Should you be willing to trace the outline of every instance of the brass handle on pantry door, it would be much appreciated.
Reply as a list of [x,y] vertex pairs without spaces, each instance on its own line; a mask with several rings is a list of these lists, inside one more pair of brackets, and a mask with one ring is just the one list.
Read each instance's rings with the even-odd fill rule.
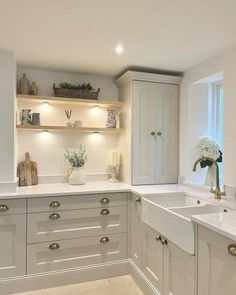
[[228,251],[230,255],[235,256],[236,256],[236,244],[232,244],[228,246]]
[[154,132],[153,130],[150,134],[151,136],[155,136],[156,134],[155,130]]

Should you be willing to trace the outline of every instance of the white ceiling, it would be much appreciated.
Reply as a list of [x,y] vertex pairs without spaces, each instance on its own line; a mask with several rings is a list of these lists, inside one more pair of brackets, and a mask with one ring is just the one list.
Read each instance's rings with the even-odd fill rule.
[[[178,71],[183,71],[208,58],[228,48],[236,46],[236,0],[230,0],[4,0],[0,0],[0,48],[15,51],[17,63],[21,65],[72,71],[87,72],[114,75],[131,66],[136,66]],[[124,53],[119,56],[115,53],[115,46],[120,43],[124,46]]]

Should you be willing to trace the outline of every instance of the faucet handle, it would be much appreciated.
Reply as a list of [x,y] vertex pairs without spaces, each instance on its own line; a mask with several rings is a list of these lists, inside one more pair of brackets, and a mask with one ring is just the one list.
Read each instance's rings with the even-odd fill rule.
[[223,185],[223,189],[222,196],[226,196],[226,185]]

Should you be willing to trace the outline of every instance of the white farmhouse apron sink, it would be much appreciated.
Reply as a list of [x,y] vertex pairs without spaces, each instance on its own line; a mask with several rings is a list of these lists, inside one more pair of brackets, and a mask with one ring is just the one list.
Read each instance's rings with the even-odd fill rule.
[[142,218],[143,222],[150,226],[189,254],[194,255],[195,253],[195,229],[194,224],[191,220],[191,215],[196,215],[220,212],[224,210],[221,207],[211,204],[193,197],[188,196],[182,193],[177,193],[179,194],[157,195],[142,198]]

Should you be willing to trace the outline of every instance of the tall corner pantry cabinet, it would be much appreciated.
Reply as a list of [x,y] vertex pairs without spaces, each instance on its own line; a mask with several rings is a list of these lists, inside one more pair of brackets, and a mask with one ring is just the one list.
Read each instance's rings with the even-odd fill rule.
[[116,80],[119,88],[119,99],[125,102],[121,115],[121,125],[124,130],[121,140],[120,148],[123,156],[122,169],[122,180],[134,185],[149,184],[156,184],[177,183],[178,177],[178,117],[179,85],[182,77],[136,72],[132,71],[128,71]]

